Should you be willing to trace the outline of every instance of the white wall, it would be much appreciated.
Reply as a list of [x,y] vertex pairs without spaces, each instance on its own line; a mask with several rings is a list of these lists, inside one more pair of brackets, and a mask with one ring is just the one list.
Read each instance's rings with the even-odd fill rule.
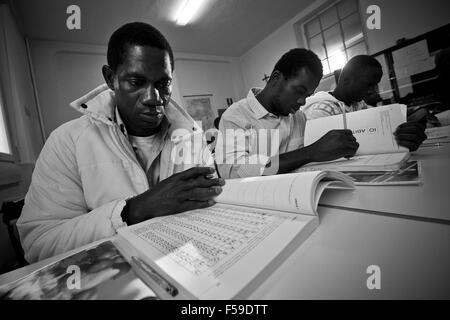
[[[36,40],[31,42],[32,61],[34,66],[38,91],[45,129],[47,136],[61,124],[80,116],[77,112],[69,107],[69,103],[104,82],[101,72],[101,68],[106,62],[106,54],[107,48],[103,46],[43,41]],[[208,93],[214,95],[213,105],[214,109],[226,107],[226,98],[230,97],[235,100],[242,97],[243,82],[237,58],[197,55],[175,52],[175,65],[174,82],[172,98],[182,105],[184,95],[191,95]]]
[[226,99],[231,98],[235,101],[243,95],[235,87],[236,83],[240,81],[239,90],[243,87],[242,81],[242,77],[239,77],[239,68],[236,68],[236,63],[227,59],[218,57],[214,60],[201,59],[178,55],[176,62],[176,78],[179,90],[180,97],[177,98],[183,101],[183,96],[194,95],[199,95],[212,94],[212,106],[215,117],[217,115],[217,110],[227,108]]
[[294,17],[267,37],[262,41],[239,58],[243,75],[245,91],[249,91],[253,87],[264,87],[265,83],[263,80],[264,74],[270,75],[277,60],[286,52],[291,49],[299,46],[298,43],[297,37],[294,31],[294,25],[298,20],[302,19],[328,1],[326,0],[318,0],[299,13]]
[[[370,16],[365,13],[368,6],[374,4],[379,5],[381,10],[381,30],[366,30],[369,53],[374,53],[392,46],[401,38],[412,38],[442,26],[450,22],[450,1],[446,0],[359,0],[361,12],[364,21]],[[298,22],[308,17],[317,10],[324,8],[335,1],[317,0],[262,41],[239,58],[241,65],[245,88],[246,92],[252,87],[257,86],[261,87],[265,84],[262,80],[264,74],[270,74],[277,60],[289,49],[306,46],[302,35],[295,32],[295,28],[299,27]]]
[[86,45],[67,43],[36,41],[32,40],[30,43],[33,65],[35,72],[36,83],[46,135],[46,137],[61,124],[80,116],[80,114],[70,107],[69,103],[73,101],[96,87],[104,82],[101,71],[102,66],[106,63],[106,48],[102,46]]

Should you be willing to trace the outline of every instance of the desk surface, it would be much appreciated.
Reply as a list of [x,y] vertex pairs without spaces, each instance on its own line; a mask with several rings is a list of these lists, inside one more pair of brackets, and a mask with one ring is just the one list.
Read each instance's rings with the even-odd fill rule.
[[450,222],[450,143],[439,147],[423,147],[417,152],[413,154],[413,159],[420,161],[422,168],[422,174],[423,184],[415,186],[358,186],[356,190],[351,192],[336,190],[327,190],[320,200],[320,204],[331,206],[338,208],[362,210],[366,211],[379,212],[398,215],[404,215],[429,219],[438,219],[444,221]]
[[[312,234],[249,298],[253,299],[450,299],[450,226],[444,224],[432,223],[326,208],[320,208],[319,212],[321,220],[320,225]],[[381,290],[368,290],[366,283],[368,277],[367,266],[378,265],[381,271]]]
[[[411,299],[422,298],[450,298],[450,226],[443,224],[414,221],[410,220],[327,208],[319,208],[321,223],[315,231],[249,298],[254,299],[386,299],[407,298]],[[0,276],[0,285],[19,278],[47,264],[70,254],[69,252]],[[381,291],[369,291],[366,286],[366,281],[369,276],[365,271],[369,265],[378,265],[381,269]]]

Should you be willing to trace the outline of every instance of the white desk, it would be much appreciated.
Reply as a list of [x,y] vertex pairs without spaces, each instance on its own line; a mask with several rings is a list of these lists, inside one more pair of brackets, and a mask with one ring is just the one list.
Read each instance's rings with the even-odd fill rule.
[[[319,209],[321,224],[312,234],[249,298],[253,299],[450,299],[450,226],[446,225],[326,208]],[[369,265],[378,265],[381,269],[381,290],[368,290],[366,283],[369,276],[366,271]]]
[[335,190],[325,192],[320,201],[321,205],[333,206],[337,208],[352,209],[412,216],[430,219],[437,219],[450,222],[450,143],[440,147],[423,147],[417,152],[413,154],[413,159],[420,161],[422,166],[423,184],[416,186],[358,186],[354,192],[350,192]]
[[[431,223],[325,208],[320,208],[321,223],[317,229],[249,298],[254,299],[408,299],[450,298],[450,225]],[[0,285],[19,278],[47,264],[70,254],[70,252],[0,276]],[[378,265],[381,269],[381,291],[369,291],[366,286],[367,277],[366,270],[369,265]]]
[[[321,224],[312,234],[250,297],[250,299],[444,299],[450,299],[450,159],[450,145],[440,148],[424,148],[413,156],[422,162],[424,184],[420,186],[378,187],[360,187],[353,192],[327,192],[320,203],[349,209],[340,209],[320,207]],[[0,276],[0,285],[19,278],[47,264],[70,254],[70,252]],[[365,284],[369,275],[365,271],[371,265],[378,265],[381,269],[381,290],[370,291]],[[405,216],[425,218],[431,221],[420,221],[409,219]],[[394,217],[385,216],[384,212],[398,215]]]

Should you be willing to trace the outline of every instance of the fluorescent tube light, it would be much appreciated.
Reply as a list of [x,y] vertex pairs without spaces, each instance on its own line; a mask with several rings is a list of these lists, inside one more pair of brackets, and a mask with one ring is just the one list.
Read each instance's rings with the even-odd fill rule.
[[204,0],[187,0],[182,8],[178,14],[176,20],[177,25],[183,26],[187,24],[197,12],[200,8]]

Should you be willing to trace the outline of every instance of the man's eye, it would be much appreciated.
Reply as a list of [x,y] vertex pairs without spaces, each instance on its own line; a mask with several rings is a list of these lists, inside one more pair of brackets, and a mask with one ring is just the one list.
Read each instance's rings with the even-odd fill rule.
[[139,86],[143,84],[143,81],[138,79],[129,79],[128,81],[130,85],[134,86],[136,86],[134,87]]

